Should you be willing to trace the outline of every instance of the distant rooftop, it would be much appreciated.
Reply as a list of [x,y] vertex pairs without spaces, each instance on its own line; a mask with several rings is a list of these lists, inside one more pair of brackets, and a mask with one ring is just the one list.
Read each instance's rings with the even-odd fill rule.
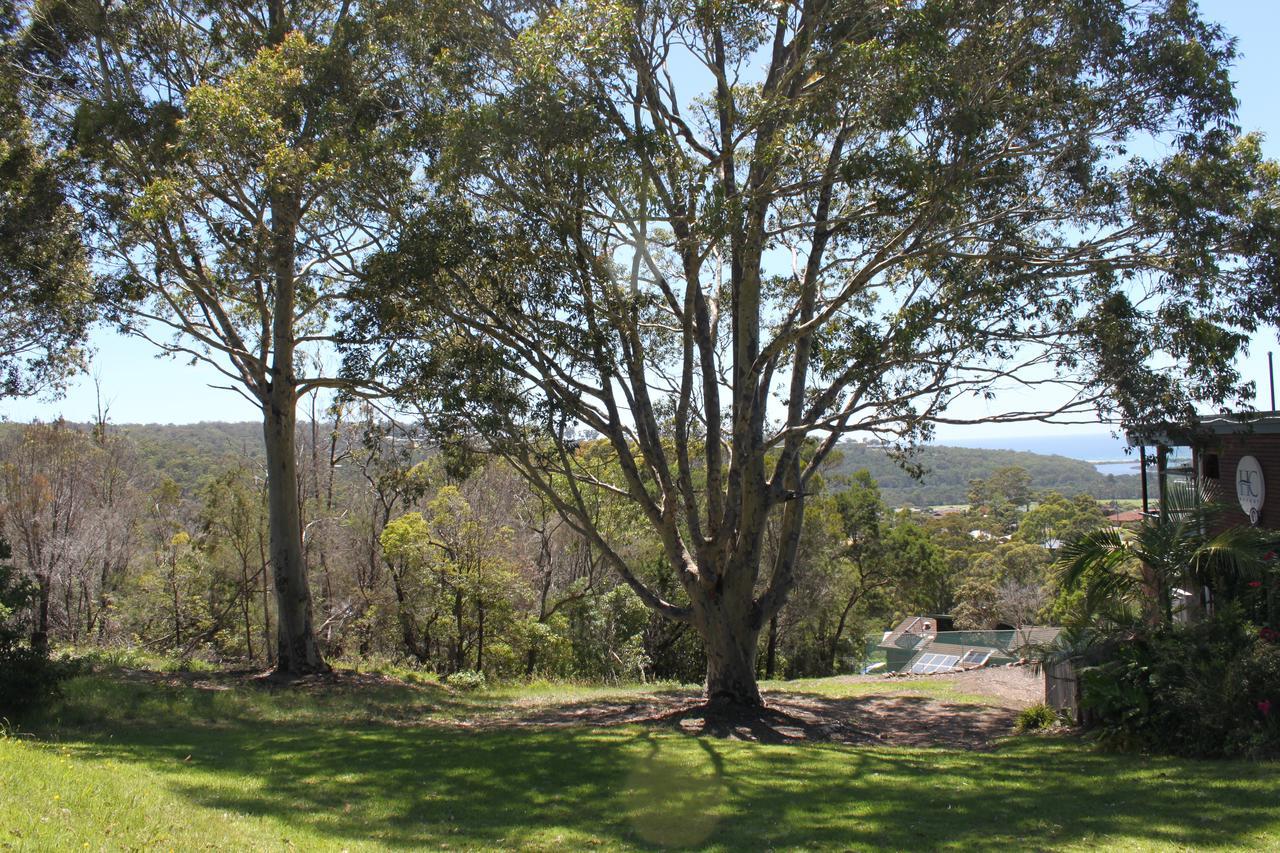
[[1106,519],[1114,524],[1136,523],[1142,521],[1145,516],[1141,510],[1127,510],[1108,515]]

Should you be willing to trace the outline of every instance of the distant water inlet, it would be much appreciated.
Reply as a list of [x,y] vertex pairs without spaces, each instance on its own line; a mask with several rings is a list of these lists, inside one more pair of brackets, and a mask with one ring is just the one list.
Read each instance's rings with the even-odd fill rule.
[[1106,475],[1138,475],[1141,470],[1140,462],[1136,459],[1121,461],[1091,461],[1095,469],[1100,473]]
[[1102,475],[1136,475],[1141,472],[1136,450],[1127,446],[1124,440],[1105,433],[1067,434],[1051,434],[990,438],[941,438],[938,443],[953,446],[985,449],[1022,451],[1045,455],[1057,455],[1087,461]]

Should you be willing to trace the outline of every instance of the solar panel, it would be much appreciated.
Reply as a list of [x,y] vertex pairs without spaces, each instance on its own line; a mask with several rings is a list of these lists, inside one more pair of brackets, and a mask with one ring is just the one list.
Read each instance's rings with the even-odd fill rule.
[[960,658],[956,655],[946,655],[934,653],[929,653],[921,656],[912,666],[910,672],[918,674],[923,674],[950,670],[954,668]]
[[962,664],[980,666],[985,664],[992,654],[992,650],[982,649],[974,649],[966,652],[961,660]]

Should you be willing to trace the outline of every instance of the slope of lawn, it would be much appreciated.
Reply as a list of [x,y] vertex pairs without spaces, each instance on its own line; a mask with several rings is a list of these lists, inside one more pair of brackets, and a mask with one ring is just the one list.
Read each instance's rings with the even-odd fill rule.
[[[458,695],[435,685],[366,684],[318,690],[274,689],[225,682],[201,687],[94,674],[73,680],[60,707],[26,726],[36,734],[0,738],[0,849],[339,849],[515,847],[541,849],[696,847],[727,850],[781,847],[868,849],[1280,848],[1280,768],[1273,764],[1190,761],[1099,753],[1074,739],[1012,738],[990,752],[814,744],[770,745],[690,736],[669,728],[519,728],[476,724],[520,707],[640,694],[640,690],[545,686]],[[864,686],[832,681],[826,693],[862,692]]]

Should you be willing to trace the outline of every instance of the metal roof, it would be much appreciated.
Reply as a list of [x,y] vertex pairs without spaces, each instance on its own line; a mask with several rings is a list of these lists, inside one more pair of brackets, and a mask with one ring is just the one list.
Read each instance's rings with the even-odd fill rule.
[[1170,446],[1190,445],[1214,435],[1251,434],[1280,434],[1280,412],[1265,411],[1263,412],[1233,413],[1198,416],[1191,424],[1161,424],[1126,431],[1126,440],[1130,447],[1159,445]]

